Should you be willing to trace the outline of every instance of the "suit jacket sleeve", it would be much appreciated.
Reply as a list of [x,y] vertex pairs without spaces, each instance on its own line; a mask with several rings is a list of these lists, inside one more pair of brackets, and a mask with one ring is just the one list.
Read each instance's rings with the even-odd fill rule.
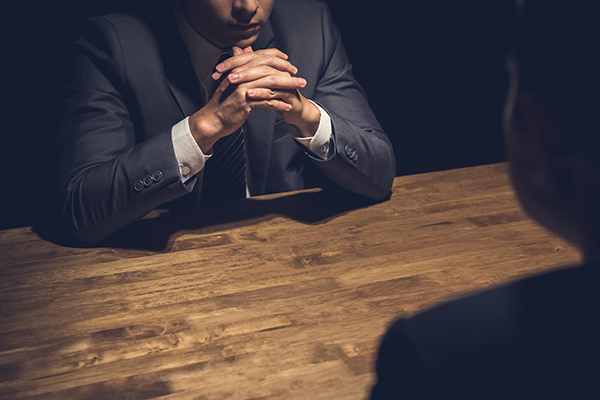
[[[325,3],[317,3],[321,8],[321,20],[314,22],[323,25],[318,29],[309,26],[306,20],[298,18],[286,27],[291,31],[303,31],[311,39],[287,44],[295,49],[289,54],[300,54],[291,62],[295,63],[297,59],[322,59],[323,63],[318,70],[314,71],[317,81],[315,87],[307,88],[308,96],[327,110],[331,118],[336,154],[332,159],[325,162],[313,159],[318,168],[335,183],[350,191],[379,201],[390,193],[395,173],[395,161],[392,146],[390,142],[369,106],[365,92],[355,79],[339,32],[332,21],[329,9]],[[321,37],[310,37],[319,31]],[[303,69],[298,73],[302,77]],[[308,50],[313,54],[307,55]],[[306,42],[310,44],[307,49]]]
[[135,102],[126,104],[131,94],[120,42],[110,21],[102,18],[95,18],[86,22],[80,38],[74,44],[73,68],[70,80],[63,88],[66,92],[66,114],[59,132],[57,143],[60,160],[60,195],[63,219],[66,229],[84,242],[95,242],[138,219],[161,204],[178,197],[188,192],[181,182],[168,125],[148,138],[134,123],[136,117]]

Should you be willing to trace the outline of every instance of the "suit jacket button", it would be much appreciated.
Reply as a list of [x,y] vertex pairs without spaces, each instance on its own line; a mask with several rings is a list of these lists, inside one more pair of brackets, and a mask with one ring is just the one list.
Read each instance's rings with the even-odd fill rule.
[[136,180],[134,183],[134,189],[138,192],[142,191],[144,187],[144,183],[140,180]]
[[148,187],[152,185],[154,181],[153,182],[152,176],[148,175],[143,179],[143,184],[147,187]]
[[159,182],[162,178],[163,177],[163,173],[159,170],[157,170],[153,172],[151,177],[155,182]]
[[348,145],[346,145],[345,148],[345,152],[348,158],[354,162],[356,162],[358,158],[358,155],[356,154],[356,150]]

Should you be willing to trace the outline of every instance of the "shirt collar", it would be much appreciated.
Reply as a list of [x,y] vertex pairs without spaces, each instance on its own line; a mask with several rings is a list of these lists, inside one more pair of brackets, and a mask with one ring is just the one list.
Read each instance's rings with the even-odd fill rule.
[[213,69],[217,63],[221,55],[225,53],[230,53],[231,49],[222,49],[213,44],[193,28],[188,21],[184,14],[180,4],[177,0],[175,3],[175,21],[190,58],[194,71],[200,83],[204,89],[207,89],[207,82],[213,72]]

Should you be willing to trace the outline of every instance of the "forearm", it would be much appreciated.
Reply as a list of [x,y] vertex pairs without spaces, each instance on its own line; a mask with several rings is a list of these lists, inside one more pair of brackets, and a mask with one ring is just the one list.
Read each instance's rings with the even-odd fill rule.
[[380,200],[389,195],[395,175],[395,159],[391,144],[385,134],[381,131],[357,127],[343,118],[331,113],[331,117],[334,134],[334,156],[327,161],[323,161],[313,158],[316,165],[330,180],[347,190],[375,200]]
[[334,26],[327,11],[322,20],[324,33],[323,48],[326,65],[323,73],[319,73],[319,78],[313,91],[307,95],[325,109],[331,117],[335,155],[326,162],[315,161],[318,168],[336,184],[350,191],[379,201],[389,195],[395,175],[395,159],[391,143],[376,118],[368,103],[366,96],[362,88],[353,76],[352,69],[338,31]]
[[181,182],[174,156],[168,152],[170,138],[167,134],[152,138],[134,147],[115,158],[89,167],[78,167],[66,174],[61,185],[62,217],[66,229],[77,238],[88,243],[96,242],[132,223],[141,218],[159,205],[188,193],[188,191]]
[[322,161],[327,161],[334,155],[333,136],[333,129],[331,119],[328,113],[320,106],[314,102],[310,101],[316,107],[319,112],[318,122],[316,130],[311,137],[304,137],[303,134],[295,125],[290,125],[290,129],[293,137],[307,149],[307,152],[316,158]]

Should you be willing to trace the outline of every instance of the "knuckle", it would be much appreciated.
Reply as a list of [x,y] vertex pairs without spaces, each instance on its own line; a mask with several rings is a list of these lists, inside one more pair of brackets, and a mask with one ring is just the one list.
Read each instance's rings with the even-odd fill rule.
[[246,98],[246,94],[247,90],[236,90],[235,93],[235,100],[238,102],[243,102]]

